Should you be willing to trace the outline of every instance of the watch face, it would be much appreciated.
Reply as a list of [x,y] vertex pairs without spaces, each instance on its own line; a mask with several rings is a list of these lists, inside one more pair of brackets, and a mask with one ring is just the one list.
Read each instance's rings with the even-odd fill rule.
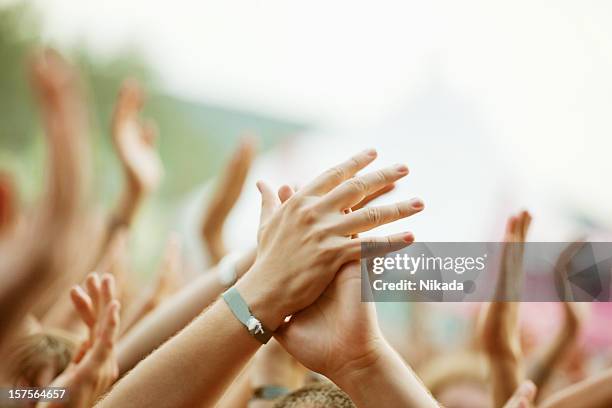
[[247,322],[247,327],[250,333],[254,335],[257,334],[264,333],[264,331],[261,323],[259,320],[252,316],[250,316]]

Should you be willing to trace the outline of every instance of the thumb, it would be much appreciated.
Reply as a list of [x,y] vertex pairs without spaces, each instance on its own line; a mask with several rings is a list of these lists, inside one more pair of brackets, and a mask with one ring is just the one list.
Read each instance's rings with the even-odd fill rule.
[[280,200],[273,191],[266,183],[262,181],[258,181],[256,185],[261,195],[262,200],[261,207],[260,225],[261,225],[268,221],[276,209],[280,204]]

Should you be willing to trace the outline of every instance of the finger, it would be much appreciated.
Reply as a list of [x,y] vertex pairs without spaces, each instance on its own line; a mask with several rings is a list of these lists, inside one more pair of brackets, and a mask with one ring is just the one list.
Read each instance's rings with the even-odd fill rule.
[[363,208],[360,210],[352,212],[342,217],[342,221],[334,229],[343,235],[350,235],[370,230],[379,226],[393,222],[413,215],[423,210],[424,206],[423,202],[419,198],[414,198],[410,200],[383,206],[371,207]]
[[97,337],[92,350],[93,355],[95,360],[100,362],[106,359],[112,350],[118,335],[120,319],[119,315],[120,305],[117,300],[113,300],[106,308],[104,317]]
[[523,211],[522,214],[522,220],[521,239],[523,242],[526,241],[527,234],[532,220],[532,218],[529,212],[527,211]]
[[256,153],[256,138],[250,136],[246,136],[241,139],[239,144],[229,161],[225,169],[224,175],[219,183],[215,192],[215,201],[220,205],[219,211],[223,209],[226,213],[232,208],[239,197]]
[[352,211],[356,211],[366,206],[366,205],[374,200],[379,197],[391,191],[395,188],[395,184],[389,184],[382,188],[372,194],[371,194],[366,197],[360,202],[354,206],[352,207]]
[[360,202],[367,196],[408,175],[409,171],[407,167],[403,164],[399,164],[350,179],[335,188],[324,197],[322,201],[323,205],[329,208],[341,210],[352,207]]
[[276,194],[272,190],[264,181],[257,182],[257,187],[261,195],[262,201],[261,207],[261,211],[260,224],[267,222],[274,212],[278,207],[280,205],[280,201]]
[[90,328],[94,326],[96,321],[96,317],[91,299],[80,286],[74,286],[70,291],[70,295],[73,305],[80,317],[86,325]]
[[516,234],[515,233],[517,222],[517,220],[515,216],[510,216],[507,220],[504,240],[507,242],[512,241],[512,237]]
[[278,192],[278,196],[280,200],[281,203],[283,203],[289,199],[295,192],[291,187],[287,185],[284,185],[279,188]]
[[[405,232],[401,233],[380,237],[363,237],[349,240],[346,246],[344,263],[351,261],[356,261],[361,259],[364,257],[371,257],[382,256],[388,253],[397,251],[411,245],[414,241],[414,235],[410,232]],[[363,253],[361,249],[365,250]]]
[[90,273],[86,279],[85,284],[88,294],[91,299],[93,307],[94,313],[97,315],[100,309],[100,283],[98,275],[95,273]]
[[115,293],[114,284],[114,277],[109,274],[104,274],[101,281],[101,301],[100,308],[106,308],[107,306],[115,296],[114,291]]
[[373,149],[367,149],[355,155],[346,161],[329,169],[316,178],[315,180],[302,188],[299,192],[308,195],[320,195],[325,194],[344,181],[354,176],[360,170],[364,168],[377,158],[377,152]]

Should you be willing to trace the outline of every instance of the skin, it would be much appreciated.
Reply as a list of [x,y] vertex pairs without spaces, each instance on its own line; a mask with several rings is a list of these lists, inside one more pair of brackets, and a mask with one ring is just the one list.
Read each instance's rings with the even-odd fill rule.
[[[580,304],[570,301],[561,303],[564,313],[564,319],[561,329],[554,339],[546,348],[533,366],[530,371],[529,376],[539,390],[543,390],[551,378],[556,369],[570,356],[576,343],[582,324],[582,314],[580,308]],[[576,242],[569,245],[560,255],[555,266],[555,271],[558,279],[566,290],[564,299],[571,299],[571,293],[567,287],[568,283],[567,276],[567,266],[573,256],[582,246],[582,242]]]
[[602,408],[612,406],[612,369],[608,369],[587,379],[567,387],[555,393],[543,401],[537,407],[546,408],[568,408],[572,407],[591,408]]
[[125,322],[122,329],[122,335],[124,334],[146,315],[151,312],[166,299],[176,292],[182,285],[182,277],[181,273],[182,269],[181,248],[179,236],[171,235],[167,242],[165,251],[161,266],[156,280],[152,286],[147,290],[143,291],[142,295],[138,297],[127,311],[124,318]]
[[438,407],[437,403],[414,373],[384,339],[379,328],[373,303],[361,302],[361,273],[359,263],[353,262],[343,267],[332,283],[315,303],[292,317],[291,321],[279,330],[276,336],[287,351],[308,368],[328,377],[347,393],[358,407]]
[[242,191],[256,152],[256,138],[249,136],[242,138],[238,146],[227,164],[218,181],[209,203],[204,212],[201,225],[201,235],[205,250],[210,256],[211,266],[216,264],[228,253],[223,237],[223,227],[231,210],[235,205]]
[[[324,173],[294,195],[281,206],[279,198],[264,182],[257,183],[262,196],[262,206],[256,263],[235,285],[255,316],[270,330],[275,331],[288,315],[292,315],[312,304],[333,280],[337,272],[344,263],[359,259],[361,242],[366,242],[364,238],[350,239],[351,235],[406,217],[420,211],[422,203],[417,200],[402,202],[386,206],[364,209],[346,214],[344,210],[349,209],[370,194],[406,176],[409,170],[401,164],[358,177],[352,177],[376,158],[376,152],[369,150],[357,155]],[[261,345],[234,316],[223,300],[218,300],[180,333],[160,347],[124,377],[98,406],[174,406],[213,405]],[[413,235],[404,233],[380,238],[368,238],[367,242],[394,243],[408,245],[413,239]]]
[[78,241],[73,238],[80,233],[82,226],[80,215],[87,183],[88,154],[86,116],[82,109],[84,104],[76,72],[56,52],[46,49],[35,54],[30,63],[30,77],[42,115],[46,136],[48,159],[46,193],[40,203],[24,221],[22,226],[0,242],[0,306],[3,316],[0,320],[0,347],[19,323],[21,317],[31,312],[39,316],[47,309],[87,257],[87,252],[76,255],[87,242],[86,238]]
[[89,329],[89,336],[76,354],[72,363],[49,386],[67,388],[69,393],[69,401],[40,403],[36,407],[43,408],[82,408],[91,407],[95,401],[114,381],[118,375],[118,369],[114,351],[114,345],[118,336],[119,328],[119,311],[120,305],[114,295],[114,278],[106,273],[101,279],[95,274],[91,274],[86,278],[85,288],[75,287],[71,290],[71,298],[75,308],[83,321]]
[[[123,170],[125,182],[118,202],[100,231],[95,235],[97,242],[91,246],[96,249],[90,262],[82,271],[94,270],[108,272],[109,256],[117,242],[125,238],[120,236],[127,232],[143,202],[159,185],[163,172],[163,168],[154,144],[157,132],[154,122],[143,120],[140,115],[144,102],[144,94],[140,86],[134,80],[126,80],[122,85],[118,95],[112,120],[112,141]],[[59,301],[45,317],[45,324],[51,327],[58,327],[74,331],[75,315],[68,302]],[[128,277],[124,277],[119,283],[124,286]],[[81,279],[82,275],[77,277],[77,281]],[[59,299],[66,299],[61,295]]]
[[118,230],[131,225],[137,212],[145,198],[158,187],[163,173],[163,167],[154,144],[157,134],[156,125],[151,120],[145,121],[140,118],[140,112],[144,104],[144,93],[138,83],[133,80],[127,80],[122,84],[116,103],[112,121],[112,140],[124,172],[125,182],[118,204],[112,213],[105,232],[96,262],[97,265],[102,259]]
[[[217,298],[226,288],[219,281],[214,268],[210,272],[201,274],[180,291],[168,298],[154,310],[137,322],[120,340],[118,346],[118,358],[121,376],[134,367],[137,363],[186,326]],[[252,266],[255,256],[254,250],[245,254],[237,263],[237,272],[240,277]]]
[[517,216],[510,217],[507,224],[499,278],[497,285],[495,301],[483,308],[481,335],[483,349],[489,361],[490,370],[493,407],[502,407],[524,379],[522,356],[518,323],[518,310],[519,304],[516,300],[520,299],[520,289],[522,284],[524,244],[531,218],[527,212],[523,211]]
[[0,172],[0,238],[1,238],[10,232],[16,221],[17,215],[16,210],[16,192],[12,177],[8,173]]
[[503,408],[528,408],[533,407],[533,403],[535,398],[537,389],[535,385],[530,381],[525,381],[518,387],[508,401],[503,406]]

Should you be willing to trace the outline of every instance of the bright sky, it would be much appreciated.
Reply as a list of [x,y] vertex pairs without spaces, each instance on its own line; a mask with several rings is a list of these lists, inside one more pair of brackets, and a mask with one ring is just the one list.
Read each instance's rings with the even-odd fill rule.
[[106,0],[97,2],[77,0],[35,0],[37,6],[43,13],[46,39],[63,44],[84,43],[102,56],[133,44],[141,49],[161,78],[161,86],[180,96],[268,113],[283,117],[302,119],[337,128],[375,127],[399,113],[434,77],[465,98],[479,114],[488,134],[511,161],[521,162],[516,171],[532,178],[532,188],[551,184],[560,188],[560,197],[596,213],[612,217],[612,192],[609,181],[612,169],[612,1],[519,0],[508,2],[484,0],[380,1],[205,0],[160,2],[145,0]]

